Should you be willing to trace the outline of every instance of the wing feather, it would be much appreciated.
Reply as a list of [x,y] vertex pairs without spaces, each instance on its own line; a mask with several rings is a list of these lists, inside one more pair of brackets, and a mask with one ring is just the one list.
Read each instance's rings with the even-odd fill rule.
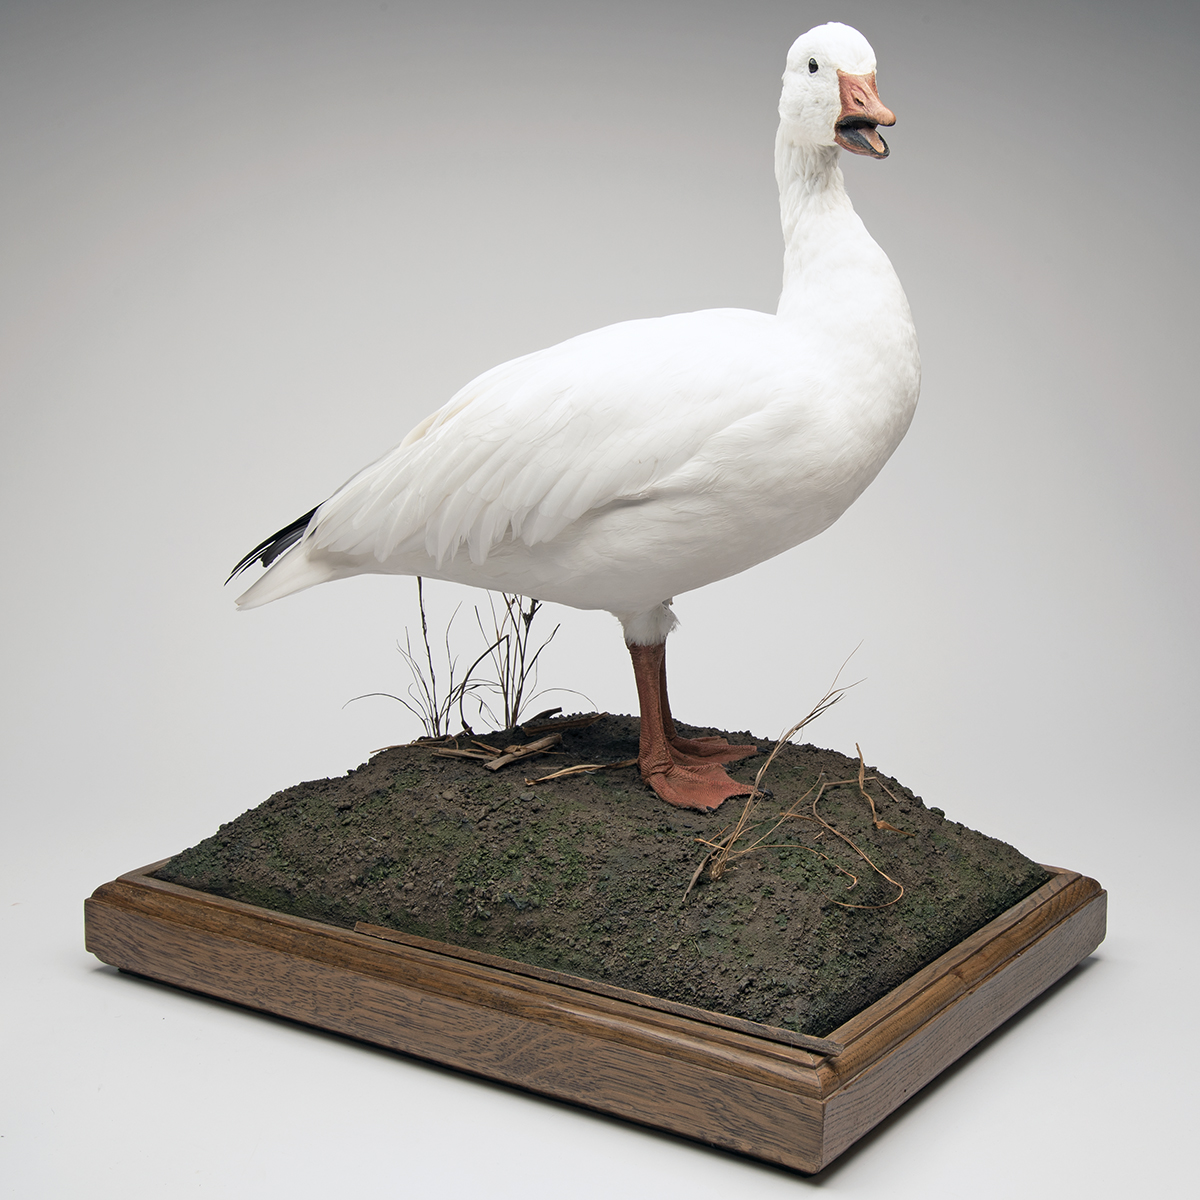
[[770,389],[755,384],[774,359],[775,322],[763,314],[739,310],[714,310],[610,326],[505,364],[472,381],[435,414],[421,422],[394,450],[355,476],[319,508],[305,538],[311,549],[385,560],[420,546],[440,564],[466,547],[472,561],[481,565],[497,545],[510,536],[531,546],[552,539],[591,510],[644,497],[697,456],[710,439],[770,403]]

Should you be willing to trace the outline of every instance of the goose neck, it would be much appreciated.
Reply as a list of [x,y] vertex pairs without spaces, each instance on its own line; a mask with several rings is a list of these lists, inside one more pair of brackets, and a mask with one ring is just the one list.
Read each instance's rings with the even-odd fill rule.
[[779,185],[781,220],[785,244],[783,287],[780,308],[781,312],[786,308],[788,296],[801,288],[804,275],[818,256],[826,255],[861,224],[846,193],[843,174],[839,165],[840,152],[836,146],[799,146],[784,137],[781,132],[776,148],[776,172]]

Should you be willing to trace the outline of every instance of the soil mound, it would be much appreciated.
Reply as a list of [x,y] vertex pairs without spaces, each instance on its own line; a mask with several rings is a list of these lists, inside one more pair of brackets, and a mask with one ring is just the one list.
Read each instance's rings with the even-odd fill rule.
[[[516,761],[492,773],[479,761],[437,755],[450,744],[425,741],[386,750],[343,777],[302,783],[274,795],[159,869],[158,877],[184,886],[348,928],[362,921],[815,1036],[823,1036],[1047,881],[1049,874],[1010,846],[953,822],[897,781],[868,766],[866,788],[882,828],[859,787],[859,761],[809,745],[783,747],[762,783],[768,789],[720,879],[711,878],[711,861],[683,900],[708,845],[729,833],[746,804],[736,796],[711,815],[675,810],[656,798],[632,766],[529,783],[572,764],[620,762],[637,754],[638,722],[632,717],[608,716],[585,728],[564,728],[553,754]],[[499,748],[545,735],[493,734],[479,739]],[[750,782],[763,758],[732,764],[730,775]],[[727,733],[730,742],[770,744],[747,733]],[[686,737],[723,732],[679,725]],[[788,809],[798,813],[768,832]],[[766,833],[762,846],[737,854]]]

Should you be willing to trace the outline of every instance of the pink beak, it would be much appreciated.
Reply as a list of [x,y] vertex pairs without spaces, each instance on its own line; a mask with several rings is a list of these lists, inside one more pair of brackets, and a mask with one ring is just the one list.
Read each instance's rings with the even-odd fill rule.
[[880,100],[876,89],[875,74],[856,76],[838,70],[838,75],[842,108],[835,126],[835,139],[838,145],[853,153],[884,159],[889,153],[889,148],[876,129],[877,125],[891,126],[895,124],[896,117]]

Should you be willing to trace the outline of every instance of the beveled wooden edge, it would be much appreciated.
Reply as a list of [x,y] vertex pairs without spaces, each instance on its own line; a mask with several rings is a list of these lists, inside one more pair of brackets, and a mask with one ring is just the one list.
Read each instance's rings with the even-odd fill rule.
[[1098,882],[1077,872],[1046,866],[1054,877],[1023,900],[961,942],[880,999],[831,1032],[830,1037],[843,1043],[845,1049],[831,1065],[844,1084],[905,1038],[1001,970],[1028,947],[1080,909],[1106,894]]
[[[735,1030],[597,994],[576,987],[539,980],[509,969],[472,962],[455,955],[390,941],[186,888],[147,876],[167,859],[99,886],[84,907],[103,906],[167,923],[202,930],[208,935],[276,951],[454,999],[591,1036],[602,1030],[605,1039],[759,1082],[789,1093],[817,1097],[822,1093],[825,1056]],[[113,961],[102,954],[88,927],[87,948],[105,961]],[[125,962],[116,965],[155,978],[163,977]],[[176,978],[170,981],[205,990]]]
[[312,958],[303,944],[315,935],[321,943],[360,941],[441,967],[461,985],[514,988],[528,995],[538,994],[598,1018],[657,1026],[661,1029],[743,1053],[750,1049],[789,1067],[787,1083],[810,1095],[828,1096],[1009,962],[1039,937],[1104,892],[1097,882],[1076,872],[1048,866],[1054,878],[833,1031],[822,1040],[579,977],[360,922],[353,930],[258,907],[151,877],[169,857],[128,873],[97,889],[93,898],[124,905],[129,901],[159,909],[157,916],[179,920],[184,908],[242,918],[288,932],[288,951]]
[[117,894],[108,890],[119,884],[162,897],[171,896],[213,912],[239,913],[285,927],[291,927],[326,936],[362,937],[397,948],[402,947],[454,963],[482,968],[511,983],[520,979],[604,998],[633,1009],[642,1009],[721,1029],[800,1052],[800,1056],[786,1054],[787,1061],[813,1066],[843,1049],[840,1043],[687,1005],[592,980],[474,951],[463,947],[360,922],[352,930],[271,910],[153,878],[153,873],[172,860],[167,858],[127,873],[96,890],[94,898],[112,901]]
[[[1080,904],[1030,942],[1023,942],[1019,951],[916,1028],[880,1021],[862,1037],[871,1059],[827,1097],[823,1109],[821,1163],[826,1165],[907,1100],[1092,953],[1106,935],[1107,893],[1097,885]],[[1085,885],[1095,882],[1080,878]]]
[[821,1054],[758,1033],[752,1021],[731,1029],[734,1019],[552,972],[544,979],[524,965],[405,935],[379,936],[275,912],[151,878],[164,860],[102,885],[85,904],[88,948],[104,961],[129,971],[353,1037],[801,1171],[815,1173],[1097,947],[1105,935],[1105,893],[1094,880],[1054,868],[1050,882],[833,1032],[844,1048],[839,1056]]
[[[566,973],[554,971],[363,922],[356,923],[355,931],[403,945],[418,947],[465,961],[496,967],[512,973],[565,986],[793,1046],[830,1059],[842,1055],[850,1043],[858,1047],[854,1068],[861,1068],[874,1057],[870,1050],[928,1019],[1020,951],[1028,935],[1036,936],[1099,893],[1100,885],[1076,872],[1045,866],[1055,877],[850,1020],[822,1039],[626,989]],[[919,995],[925,1002],[918,1010],[902,1011]],[[968,970],[963,965],[986,948],[991,949]],[[1021,935],[1011,933],[1020,925]]]
[[820,1038],[692,1006],[594,980],[464,948],[364,922],[357,922],[353,928],[357,932],[398,944],[425,949],[464,961],[499,968],[511,973],[626,1002],[637,1007],[652,1009],[793,1046],[821,1056],[834,1057],[844,1050],[843,1044],[828,1038]]

